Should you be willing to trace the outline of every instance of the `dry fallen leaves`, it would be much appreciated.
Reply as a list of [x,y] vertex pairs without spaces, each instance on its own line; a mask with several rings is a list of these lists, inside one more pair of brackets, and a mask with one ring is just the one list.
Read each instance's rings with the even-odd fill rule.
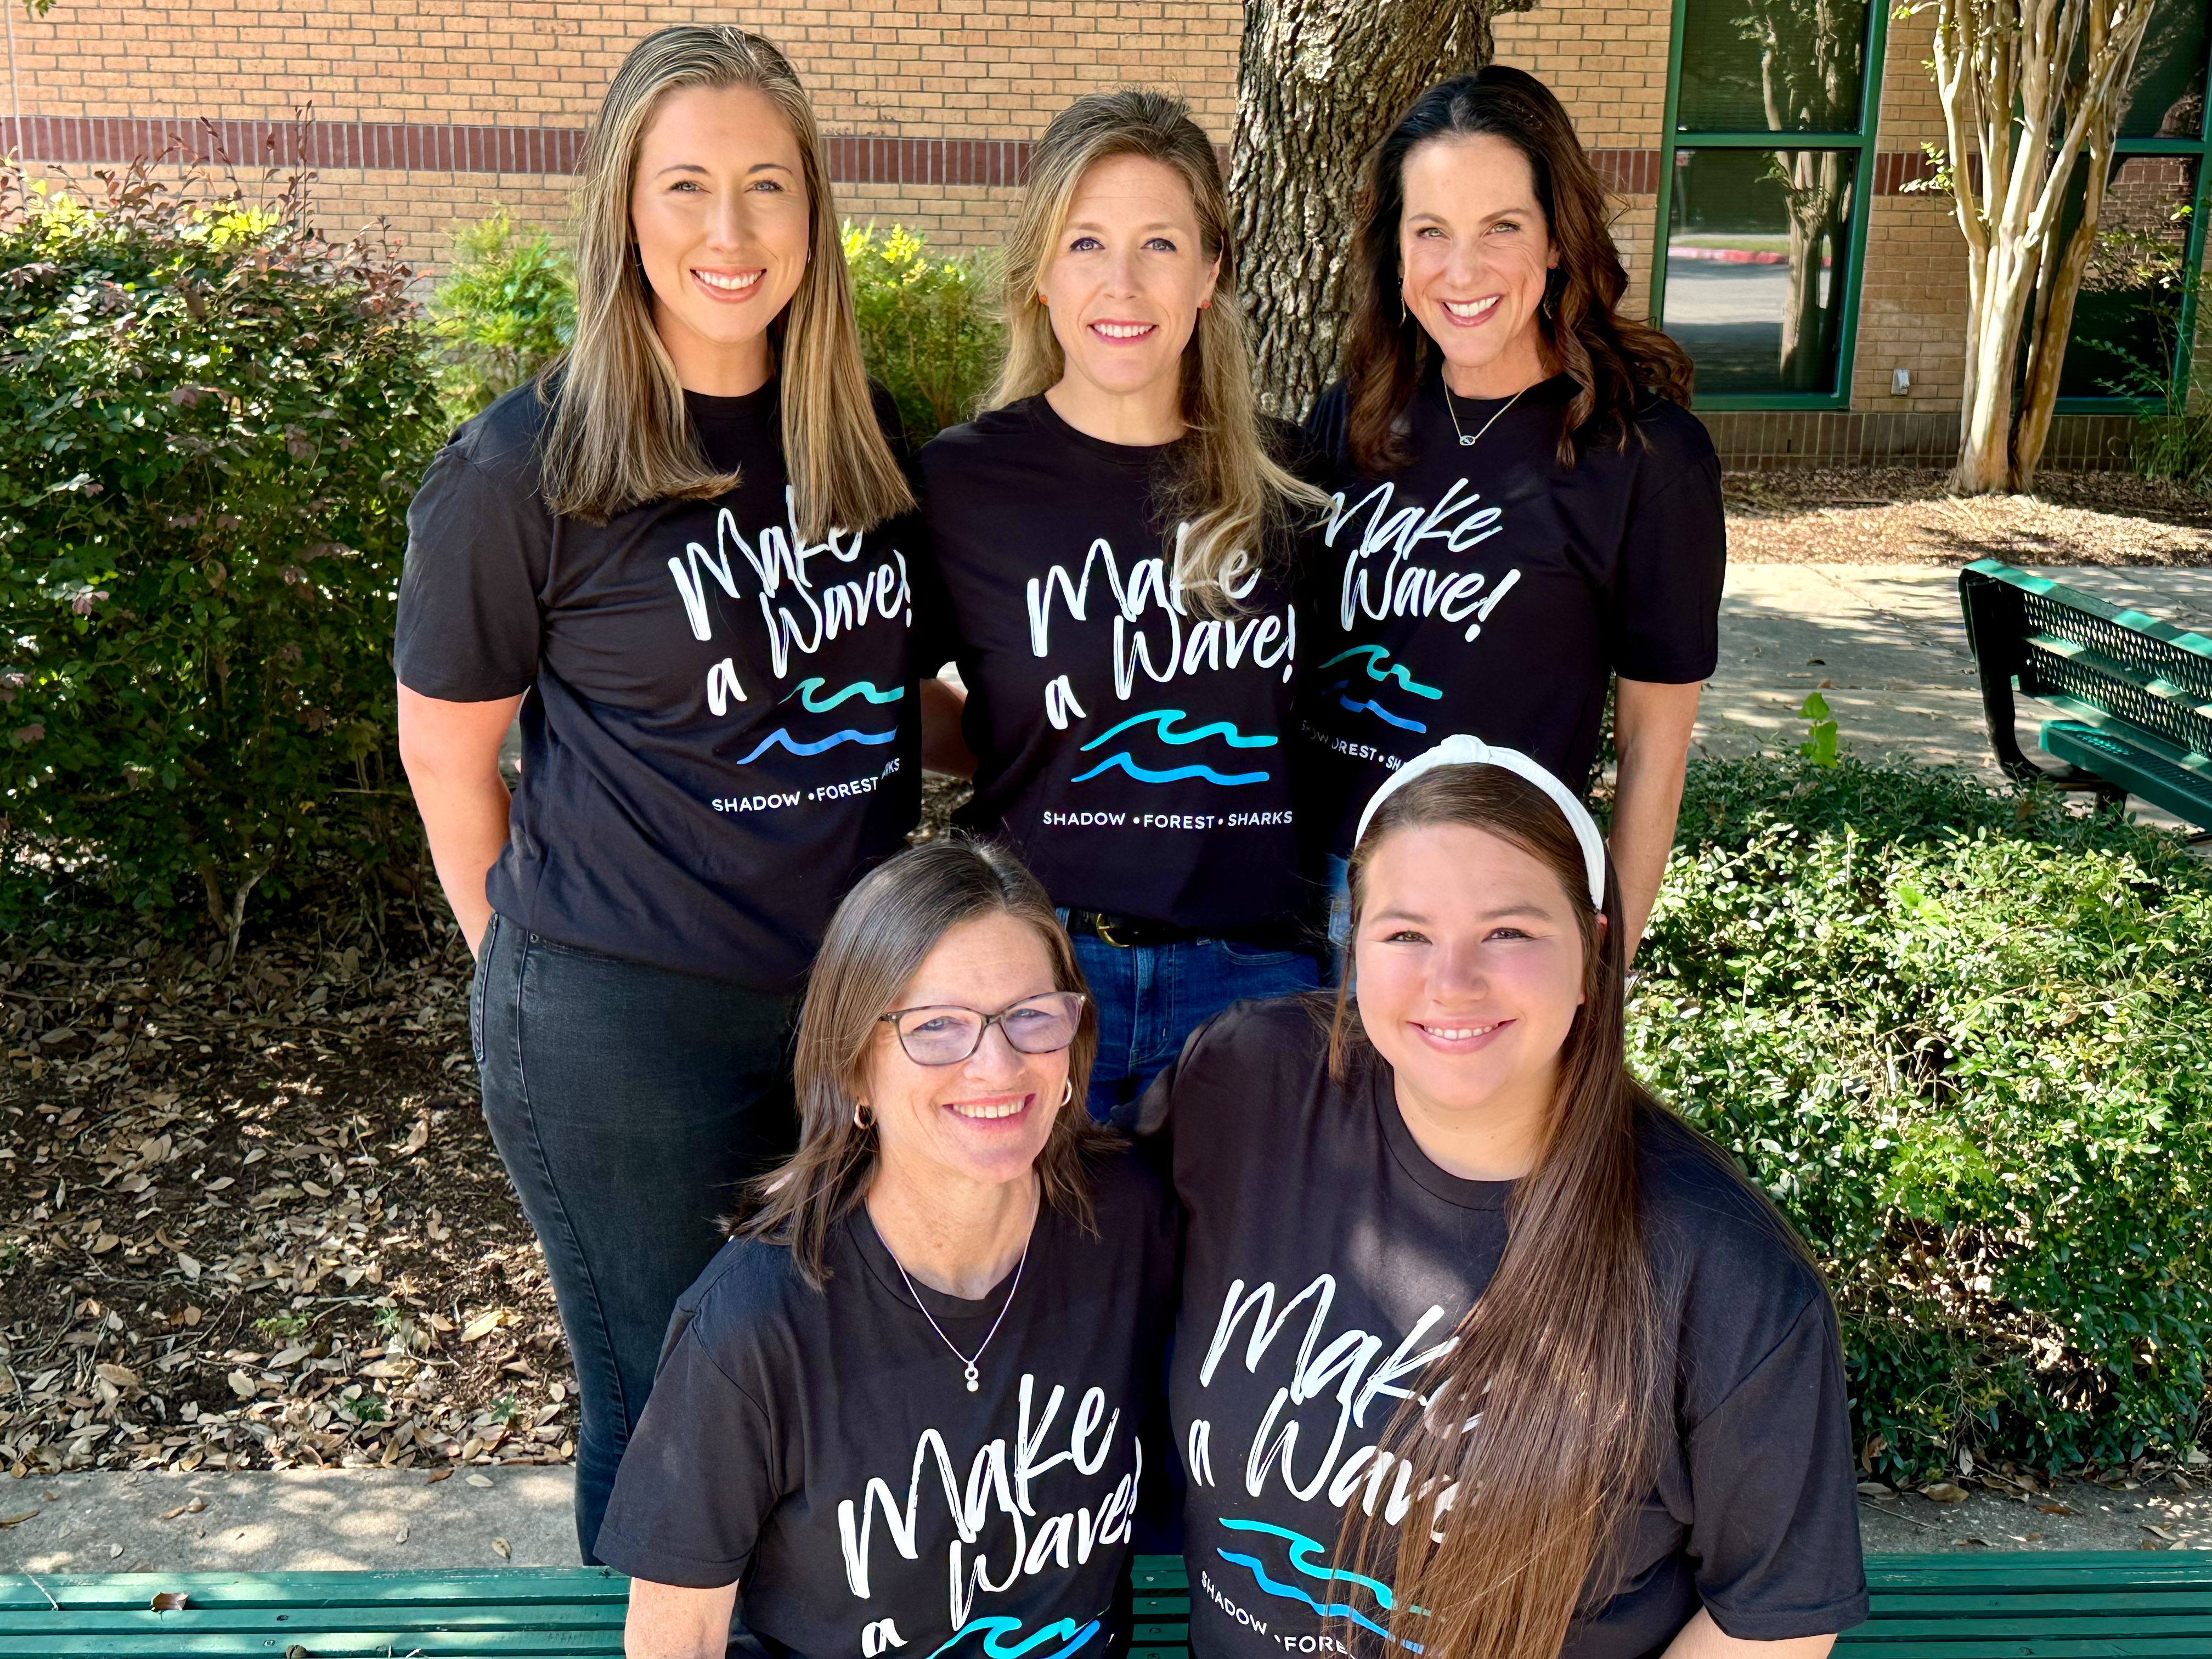
[[1939,1504],[1954,1504],[1965,1501],[1970,1495],[1966,1489],[1955,1483],[1947,1481],[1930,1484],[1919,1489],[1922,1496]]

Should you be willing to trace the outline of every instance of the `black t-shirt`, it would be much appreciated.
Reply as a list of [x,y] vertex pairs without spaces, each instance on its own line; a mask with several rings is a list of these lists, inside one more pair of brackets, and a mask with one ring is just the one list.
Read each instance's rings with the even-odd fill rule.
[[[1186,1218],[1182,1298],[1170,1385],[1175,1431],[1189,1480],[1185,1545],[1193,1575],[1191,1645],[1198,1659],[1340,1651],[1307,1600],[1320,1591],[1349,1504],[1392,1501],[1370,1477],[1374,1441],[1487,1283],[1504,1247],[1509,1183],[1463,1181],[1425,1157],[1397,1109],[1389,1065],[1370,1054],[1342,1088],[1327,1079],[1325,1033],[1302,1000],[1242,1005],[1198,1030],[1146,1097],[1146,1128],[1170,1128],[1175,1188]],[[1643,1218],[1662,1317],[1677,1358],[1673,1443],[1661,1446],[1657,1488],[1632,1521],[1620,1592],[1577,1619],[1565,1659],[1638,1659],[1661,1651],[1703,1603],[1729,1635],[1764,1640],[1837,1632],[1867,1616],[1844,1384],[1834,1318],[1823,1285],[1740,1178],[1676,1121],[1653,1116],[1640,1127]],[[1376,1601],[1340,1578],[1332,1592],[1372,1620]]]
[[1009,840],[1058,903],[1230,936],[1301,909],[1288,750],[1299,621],[1291,601],[1288,549],[1273,549],[1233,614],[1208,617],[1173,587],[1173,543],[1156,513],[1164,469],[1177,464],[1176,446],[1115,446],[1074,430],[1038,395],[942,434],[918,454],[928,529],[959,635],[957,662],[969,694],[963,732],[978,761],[974,796],[958,821]]
[[1560,408],[1575,389],[1564,375],[1533,386],[1516,401],[1455,399],[1455,428],[1440,374],[1431,372],[1409,410],[1413,462],[1387,481],[1360,476],[1348,458],[1346,390],[1340,382],[1324,394],[1308,420],[1308,437],[1330,458],[1336,507],[1300,592],[1310,628],[1299,708],[1302,824],[1320,850],[1346,855],[1364,805],[1392,770],[1457,732],[1528,753],[1580,793],[1595,757],[1609,677],[1677,684],[1704,680],[1713,672],[1726,543],[1717,456],[1702,423],[1677,404],[1650,399],[1625,447],[1604,441],[1585,447],[1571,471],[1556,459]]
[[[774,381],[744,398],[684,395],[705,453],[741,482],[720,499],[647,503],[596,525],[550,514],[539,493],[539,438],[551,412],[528,385],[505,396],[459,431],[434,461],[412,505],[394,658],[399,680],[418,694],[453,701],[489,701],[523,692],[521,781],[512,806],[509,842],[487,879],[491,904],[511,921],[561,942],[766,989],[787,989],[804,974],[837,898],[866,864],[896,849],[919,815],[918,675],[933,674],[945,658],[919,648],[914,599],[925,556],[915,519],[811,543],[798,532],[788,505]],[[898,445],[896,409],[879,392],[877,416]]]
[[[1121,1593],[1139,1483],[1158,1480],[1158,1446],[1141,1445],[1139,1426],[1156,1427],[1160,1361],[1173,1302],[1174,1230],[1160,1182],[1127,1153],[1103,1164],[1094,1183],[1097,1233],[1043,1208],[1020,1273],[974,1303],[915,1287],[945,1335],[933,1331],[862,1207],[833,1232],[824,1290],[809,1289],[784,1248],[732,1242],[678,1303],[653,1394],[624,1458],[595,1551],[611,1566],[653,1582],[702,1589],[740,1582],[745,1623],[777,1655],[930,1656],[966,1638],[957,1654],[1109,1655],[1126,1647],[1127,1601]],[[980,1390],[970,1394],[947,1340],[974,1355],[1004,1309],[1006,1318],[978,1359]]]

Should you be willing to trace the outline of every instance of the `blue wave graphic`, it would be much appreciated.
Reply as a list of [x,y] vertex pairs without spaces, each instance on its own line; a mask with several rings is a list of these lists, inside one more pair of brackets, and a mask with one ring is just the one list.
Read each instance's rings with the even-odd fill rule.
[[[1290,1544],[1289,1562],[1294,1571],[1327,1584],[1352,1583],[1370,1590],[1384,1611],[1395,1608],[1395,1595],[1391,1587],[1372,1577],[1333,1568],[1316,1568],[1314,1559],[1326,1554],[1326,1546],[1301,1534],[1260,1522],[1220,1517],[1218,1523],[1226,1530],[1261,1534],[1281,1539]],[[1302,1603],[1322,1618],[1343,1618],[1413,1653],[1424,1652],[1422,1646],[1393,1637],[1385,1626],[1347,1601],[1322,1601],[1298,1586],[1275,1580],[1257,1557],[1216,1549],[1222,1560],[1245,1569],[1259,1589],[1270,1595]]]
[[1090,770],[1071,780],[1073,784],[1091,781],[1110,770],[1119,769],[1139,782],[1160,784],[1171,783],[1195,777],[1219,785],[1232,786],[1267,781],[1270,775],[1265,771],[1225,775],[1201,764],[1158,770],[1140,767],[1127,751],[1119,751]]
[[811,677],[799,683],[782,701],[787,702],[795,696],[800,699],[803,707],[810,713],[828,713],[854,696],[860,696],[872,704],[885,704],[899,701],[903,696],[904,687],[882,691],[866,680],[846,686],[825,699],[817,701],[815,693],[827,682],[823,677]]
[[841,731],[817,742],[803,743],[794,739],[787,729],[781,727],[766,738],[738,762],[740,765],[750,764],[769,749],[779,746],[796,756],[815,756],[848,741],[875,746],[893,742],[897,734],[896,730],[877,733],[868,733],[851,729]]
[[1322,670],[1352,658],[1364,656],[1367,659],[1364,666],[1368,677],[1378,682],[1394,679],[1408,693],[1433,700],[1440,700],[1443,695],[1441,690],[1414,681],[1403,664],[1394,664],[1386,669],[1381,665],[1390,654],[1388,648],[1377,643],[1350,647],[1318,665]]
[[1349,681],[1342,681],[1329,689],[1340,694],[1338,700],[1340,707],[1352,713],[1367,712],[1397,727],[1418,733],[1425,733],[1428,728],[1425,723],[1395,714],[1372,700],[1354,702],[1350,697],[1341,695],[1348,688]]
[[1185,711],[1176,709],[1159,709],[1130,716],[1081,746],[1084,752],[1097,748],[1130,727],[1157,720],[1158,738],[1169,744],[1181,746],[1218,734],[1236,749],[1274,746],[1279,739],[1274,735],[1243,735],[1229,721],[1216,721],[1185,733],[1173,729],[1176,722],[1187,718]]
[[1041,1659],[1062,1659],[1089,1644],[1101,1629],[1101,1620],[1095,1617],[1079,1627],[1073,1619],[1064,1619],[1047,1625],[1017,1643],[1003,1639],[1020,1633],[1021,1620],[1000,1614],[972,1620],[924,1659],[937,1659],[969,1635],[983,1632],[982,1650],[988,1659],[1020,1659],[1055,1638],[1065,1644],[1052,1654],[1041,1656]]

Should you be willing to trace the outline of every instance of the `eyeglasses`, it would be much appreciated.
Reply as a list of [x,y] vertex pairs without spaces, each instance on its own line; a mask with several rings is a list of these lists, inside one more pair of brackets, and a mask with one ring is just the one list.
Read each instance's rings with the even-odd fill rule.
[[935,1066],[963,1063],[976,1052],[988,1027],[997,1024],[1013,1049],[1026,1054],[1043,1054],[1066,1050],[1075,1038],[1085,999],[1081,994],[1060,992],[1029,998],[990,1015],[963,1006],[922,1006],[890,1012],[878,1017],[880,1022],[892,1024],[904,1054],[917,1064]]

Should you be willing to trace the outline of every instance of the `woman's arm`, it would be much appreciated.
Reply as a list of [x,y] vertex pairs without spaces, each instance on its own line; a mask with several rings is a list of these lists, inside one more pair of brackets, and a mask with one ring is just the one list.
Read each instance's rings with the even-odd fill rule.
[[921,681],[919,696],[922,730],[922,763],[927,770],[963,778],[973,777],[976,762],[962,733],[962,720],[967,693],[965,690],[933,675]]
[[1707,1609],[1701,1607],[1664,1650],[1662,1659],[1826,1659],[1837,1639],[1833,1634],[1763,1641],[1734,1638],[1722,1632]]
[[1702,683],[1668,684],[1620,678],[1616,683],[1614,731],[1619,775],[1609,848],[1620,894],[1624,950],[1632,959],[1656,901],[1673,842]]
[[398,736],[401,758],[422,816],[441,886],[472,955],[477,950],[491,914],[484,878],[507,839],[510,796],[497,764],[501,745],[521,701],[520,696],[479,702],[448,702],[416,694],[404,684],[398,686]]
[[718,1589],[701,1589],[669,1586],[633,1577],[630,1586],[624,1636],[625,1659],[723,1659],[738,1587],[735,1583]]

